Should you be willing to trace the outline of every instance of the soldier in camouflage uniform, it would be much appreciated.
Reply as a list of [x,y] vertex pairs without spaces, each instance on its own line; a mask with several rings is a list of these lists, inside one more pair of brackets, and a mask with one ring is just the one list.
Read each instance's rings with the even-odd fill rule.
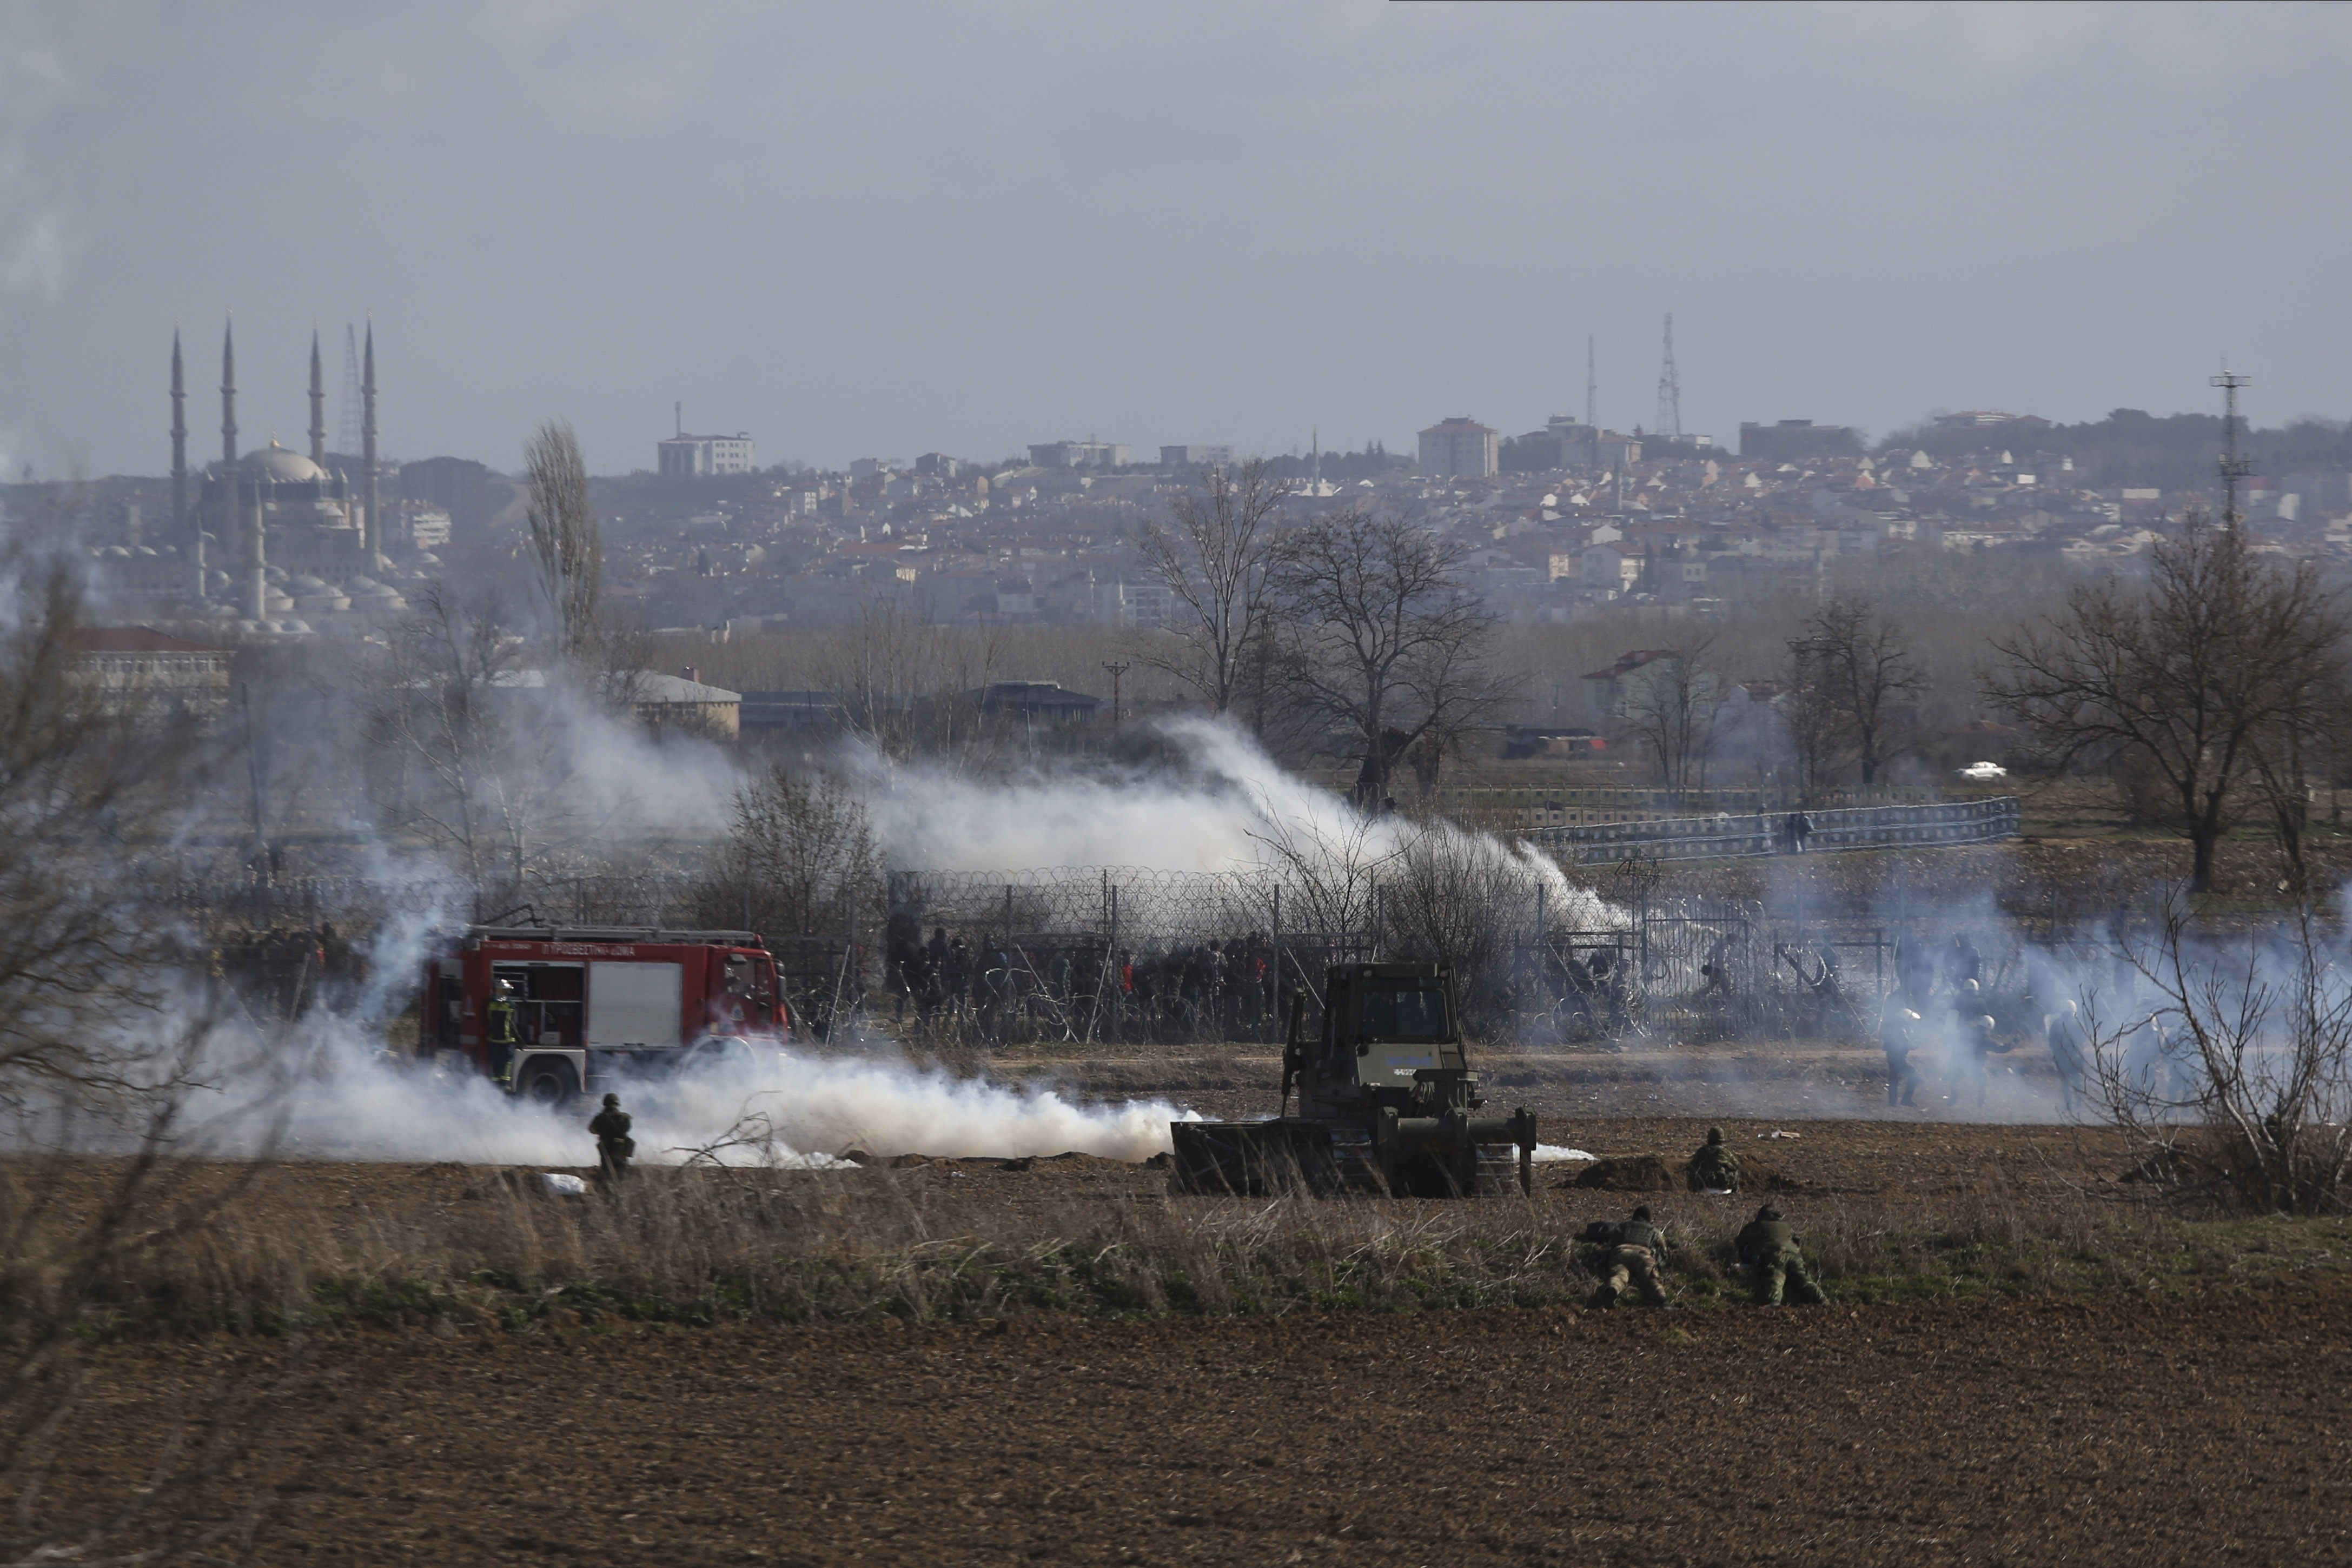
[[1755,1305],[1781,1306],[1785,1286],[1799,1304],[1826,1304],[1827,1297],[1809,1277],[1800,1252],[1800,1239],[1780,1212],[1769,1204],[1759,1208],[1754,1218],[1739,1232],[1735,1244],[1740,1261],[1750,1269]]
[[1671,1305],[1660,1279],[1658,1267],[1670,1245],[1664,1232],[1653,1223],[1648,1206],[1635,1207],[1631,1218],[1616,1228],[1619,1239],[1615,1244],[1598,1247],[1587,1260],[1602,1281],[1589,1303],[1594,1309],[1612,1309],[1630,1283],[1648,1305],[1664,1308]]
[[1691,1191],[1738,1191],[1742,1176],[1737,1158],[1725,1145],[1720,1127],[1710,1127],[1705,1145],[1696,1153],[1686,1166],[1687,1184]]
[[632,1117],[622,1109],[616,1093],[606,1093],[603,1100],[603,1107],[586,1129],[597,1137],[600,1181],[610,1184],[625,1177],[635,1148],[631,1134]]

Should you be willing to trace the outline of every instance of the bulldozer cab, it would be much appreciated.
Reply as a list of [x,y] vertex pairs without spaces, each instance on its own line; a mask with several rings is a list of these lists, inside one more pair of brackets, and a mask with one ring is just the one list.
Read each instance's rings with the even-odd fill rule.
[[[1321,1195],[1448,1197],[1531,1192],[1537,1118],[1524,1108],[1505,1115],[1480,1115],[1479,1075],[1466,1068],[1452,972],[1435,964],[1350,964],[1328,969],[1319,1027],[1307,1030],[1304,996],[1295,994],[1284,1057],[1281,1109],[1270,1121],[1171,1124],[1172,1192],[1260,1195],[1302,1190]],[[1294,1086],[1299,1098],[1296,1115],[1288,1108]]]
[[1450,969],[1434,964],[1367,964],[1333,967],[1328,973],[1321,1026],[1313,1046],[1298,1050],[1301,1101],[1338,1107],[1392,1106],[1400,1110],[1432,1109],[1458,1102],[1468,1086]]

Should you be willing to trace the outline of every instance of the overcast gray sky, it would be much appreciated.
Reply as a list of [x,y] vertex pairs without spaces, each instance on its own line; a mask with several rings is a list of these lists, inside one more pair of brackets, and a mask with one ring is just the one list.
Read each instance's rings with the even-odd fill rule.
[[782,5],[765,0],[169,4],[18,0],[0,13],[0,456],[46,476],[166,470],[166,353],[175,318],[189,338],[194,453],[215,454],[221,311],[236,308],[243,444],[302,439],[308,332],[325,329],[333,435],[344,322],[375,312],[388,452],[471,455],[509,469],[538,420],[570,417],[600,473],[646,466],[679,399],[691,428],[752,433],[764,460],[1006,454],[1031,441],[1227,442],[1259,451],[1388,442],[1453,413],[1517,432],[1583,408],[1585,333],[1598,334],[1604,421],[1652,423],[1662,314],[1675,313],[1685,428],[1732,440],[1739,420],[1808,417],[1884,432],[1936,409],[1995,407],[2074,421],[2121,406],[2204,407],[2221,360],[2252,374],[2254,415],[2348,414],[2352,9],[2342,5],[1645,5],[1126,3]]

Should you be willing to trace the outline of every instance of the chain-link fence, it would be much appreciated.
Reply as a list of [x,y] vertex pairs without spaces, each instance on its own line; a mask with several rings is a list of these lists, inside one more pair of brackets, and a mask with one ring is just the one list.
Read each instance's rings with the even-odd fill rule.
[[[1940,977],[1958,960],[1892,924],[1712,897],[1662,898],[1648,862],[1630,859],[1590,891],[1564,887],[1533,862],[1489,860],[1465,881],[1397,862],[1337,878],[1274,868],[1216,873],[1119,867],[896,872],[870,896],[844,897],[824,929],[767,934],[797,1030],[825,1038],[875,1025],[919,1041],[977,1046],[1029,1042],[1277,1040],[1294,994],[1318,1004],[1329,965],[1381,959],[1447,962],[1456,969],[1468,1026],[1482,1037],[1583,1045],[1874,1037],[1886,1004],[1925,964]],[[710,893],[682,863],[651,862],[541,876],[520,906],[489,907],[457,878],[370,876],[343,871],[257,878],[227,867],[155,867],[155,894],[197,916],[210,912],[218,964],[257,999],[302,996],[304,967],[329,982],[366,973],[370,936],[397,914],[449,925],[473,918],[570,925],[707,925]],[[1978,933],[1987,993],[2022,987],[2023,953],[2004,925]]]
[[[901,872],[891,876],[890,913],[869,1005],[919,1038],[979,1044],[1027,1041],[1276,1040],[1294,992],[1318,998],[1332,962],[1442,959],[1409,885],[1373,883],[1360,901],[1361,919],[1337,929],[1297,916],[1311,898],[1276,873],[1181,873],[1127,868],[1069,868],[1010,872]],[[1533,876],[1523,898],[1493,901],[1486,961],[1475,975],[1458,966],[1470,1025],[1486,1036],[1570,1044],[1875,1038],[1889,1001],[1924,965],[1942,988],[1965,962],[1980,965],[1989,1007],[1996,991],[2022,989],[2024,949],[2005,925],[1973,933],[1948,952],[1926,933],[1862,917],[1822,918],[1736,899],[1654,898],[1637,868],[1603,891],[1611,901],[1570,909],[1606,915],[1607,924],[1565,920]]]

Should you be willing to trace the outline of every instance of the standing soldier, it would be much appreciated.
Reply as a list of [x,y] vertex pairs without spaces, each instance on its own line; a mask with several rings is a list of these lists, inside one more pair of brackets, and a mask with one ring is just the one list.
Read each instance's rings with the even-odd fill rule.
[[1710,946],[1699,971],[1706,980],[1700,995],[1718,994],[1727,998],[1732,995],[1731,974],[1727,960],[1735,945],[1735,936],[1727,931],[1718,935]]
[[1754,1218],[1739,1232],[1735,1244],[1739,1260],[1750,1269],[1755,1305],[1781,1306],[1785,1287],[1794,1293],[1798,1304],[1826,1304],[1827,1297],[1809,1277],[1801,1254],[1799,1239],[1780,1211],[1769,1204],[1759,1208]]
[[1916,1105],[1914,1095],[1919,1082],[1917,1071],[1911,1065],[1909,1058],[1917,1042],[1913,1028],[1922,1022],[1921,1015],[1906,1007],[1891,1008],[1881,1035],[1887,1064],[1887,1102],[1890,1107]]
[[1965,991],[1979,990],[1982,973],[1982,954],[1964,932],[1955,932],[1948,961],[1947,980],[1956,996]]
[[1738,1192],[1741,1181],[1741,1173],[1736,1157],[1725,1145],[1722,1130],[1718,1127],[1710,1127],[1706,1142],[1686,1165],[1687,1186],[1694,1191]]
[[924,950],[922,998],[918,1014],[927,1021],[947,1000],[948,974],[950,967],[949,945],[944,926],[936,926]]
[[635,1148],[631,1134],[632,1117],[621,1109],[618,1094],[607,1092],[603,1098],[603,1108],[586,1127],[597,1138],[599,1181],[613,1184],[625,1177]]
[[494,983],[491,998],[485,1009],[486,1040],[488,1050],[490,1076],[503,1088],[511,1088],[513,1056],[518,1042],[513,984],[500,978]]
[[1671,1306],[1659,1276],[1658,1267],[1670,1245],[1664,1232],[1652,1222],[1650,1208],[1645,1205],[1635,1207],[1630,1219],[1614,1228],[1618,1240],[1599,1246],[1587,1261],[1602,1281],[1589,1304],[1601,1311],[1613,1308],[1630,1282],[1645,1302],[1654,1307]]
[[340,936],[331,923],[322,923],[320,932],[319,947],[320,956],[321,991],[325,1004],[331,1011],[341,1012],[350,1005],[353,977],[353,956],[351,943]]

